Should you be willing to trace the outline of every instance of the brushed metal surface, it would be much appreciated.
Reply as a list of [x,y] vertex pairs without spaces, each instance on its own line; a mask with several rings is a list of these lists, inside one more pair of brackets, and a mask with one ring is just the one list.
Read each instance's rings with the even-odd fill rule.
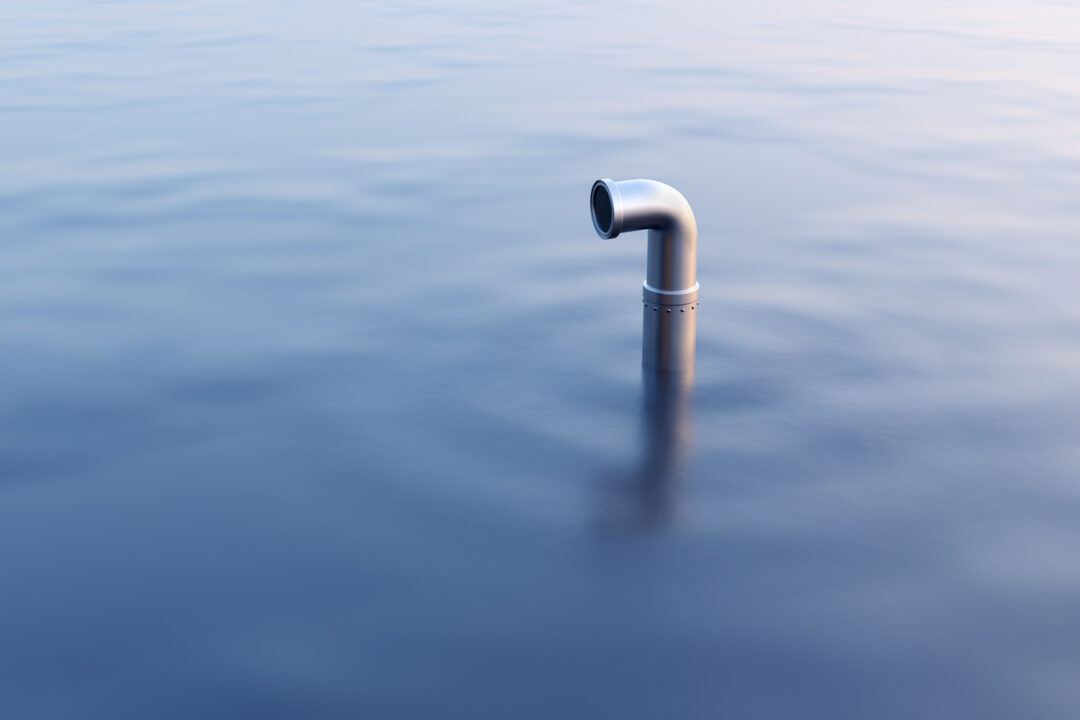
[[643,284],[644,305],[642,359],[646,367],[667,370],[686,370],[693,367],[696,338],[696,318],[699,290],[696,274],[697,225],[690,205],[679,191],[661,182],[644,179],[617,181],[602,178],[594,183],[590,192],[590,212],[595,230],[602,238],[611,239],[624,232],[648,230],[646,278]]

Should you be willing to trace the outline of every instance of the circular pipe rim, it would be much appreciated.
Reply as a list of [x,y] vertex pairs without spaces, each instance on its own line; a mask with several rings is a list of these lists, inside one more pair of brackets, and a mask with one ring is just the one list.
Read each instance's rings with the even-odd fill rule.
[[[603,178],[595,181],[590,192],[589,200],[590,214],[594,228],[599,236],[605,239],[610,239],[618,236],[621,231],[623,223],[623,203],[616,183],[612,179]],[[606,195],[611,207],[611,221],[608,227],[603,227],[597,216],[595,202],[597,190],[602,190]]]

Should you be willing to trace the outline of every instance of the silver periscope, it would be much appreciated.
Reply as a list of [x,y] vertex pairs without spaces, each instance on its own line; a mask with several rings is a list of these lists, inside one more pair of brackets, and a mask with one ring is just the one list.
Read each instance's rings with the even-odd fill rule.
[[595,230],[602,238],[613,238],[624,232],[648,229],[648,247],[646,279],[643,285],[643,365],[651,368],[680,371],[693,369],[696,337],[696,310],[698,306],[699,288],[696,278],[697,226],[691,207],[681,193],[664,183],[643,179],[619,181],[600,179],[593,184],[590,196],[590,210]]

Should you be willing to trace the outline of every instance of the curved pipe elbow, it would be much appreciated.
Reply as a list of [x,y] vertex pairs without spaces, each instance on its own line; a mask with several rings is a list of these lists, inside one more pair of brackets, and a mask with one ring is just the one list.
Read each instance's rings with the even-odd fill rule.
[[613,238],[624,232],[648,230],[648,257],[645,287],[646,296],[655,295],[653,301],[668,304],[692,303],[697,299],[698,287],[696,276],[697,227],[691,207],[683,195],[671,186],[653,180],[639,179],[620,181],[601,179],[594,183],[590,196],[591,215],[596,232],[603,238]]

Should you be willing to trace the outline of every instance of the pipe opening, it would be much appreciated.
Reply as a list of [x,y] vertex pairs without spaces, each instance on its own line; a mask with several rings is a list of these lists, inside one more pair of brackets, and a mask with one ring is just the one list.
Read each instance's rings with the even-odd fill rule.
[[607,236],[610,234],[613,228],[613,206],[611,197],[607,188],[602,183],[597,183],[593,189],[592,200],[592,207],[594,223],[602,235]]

